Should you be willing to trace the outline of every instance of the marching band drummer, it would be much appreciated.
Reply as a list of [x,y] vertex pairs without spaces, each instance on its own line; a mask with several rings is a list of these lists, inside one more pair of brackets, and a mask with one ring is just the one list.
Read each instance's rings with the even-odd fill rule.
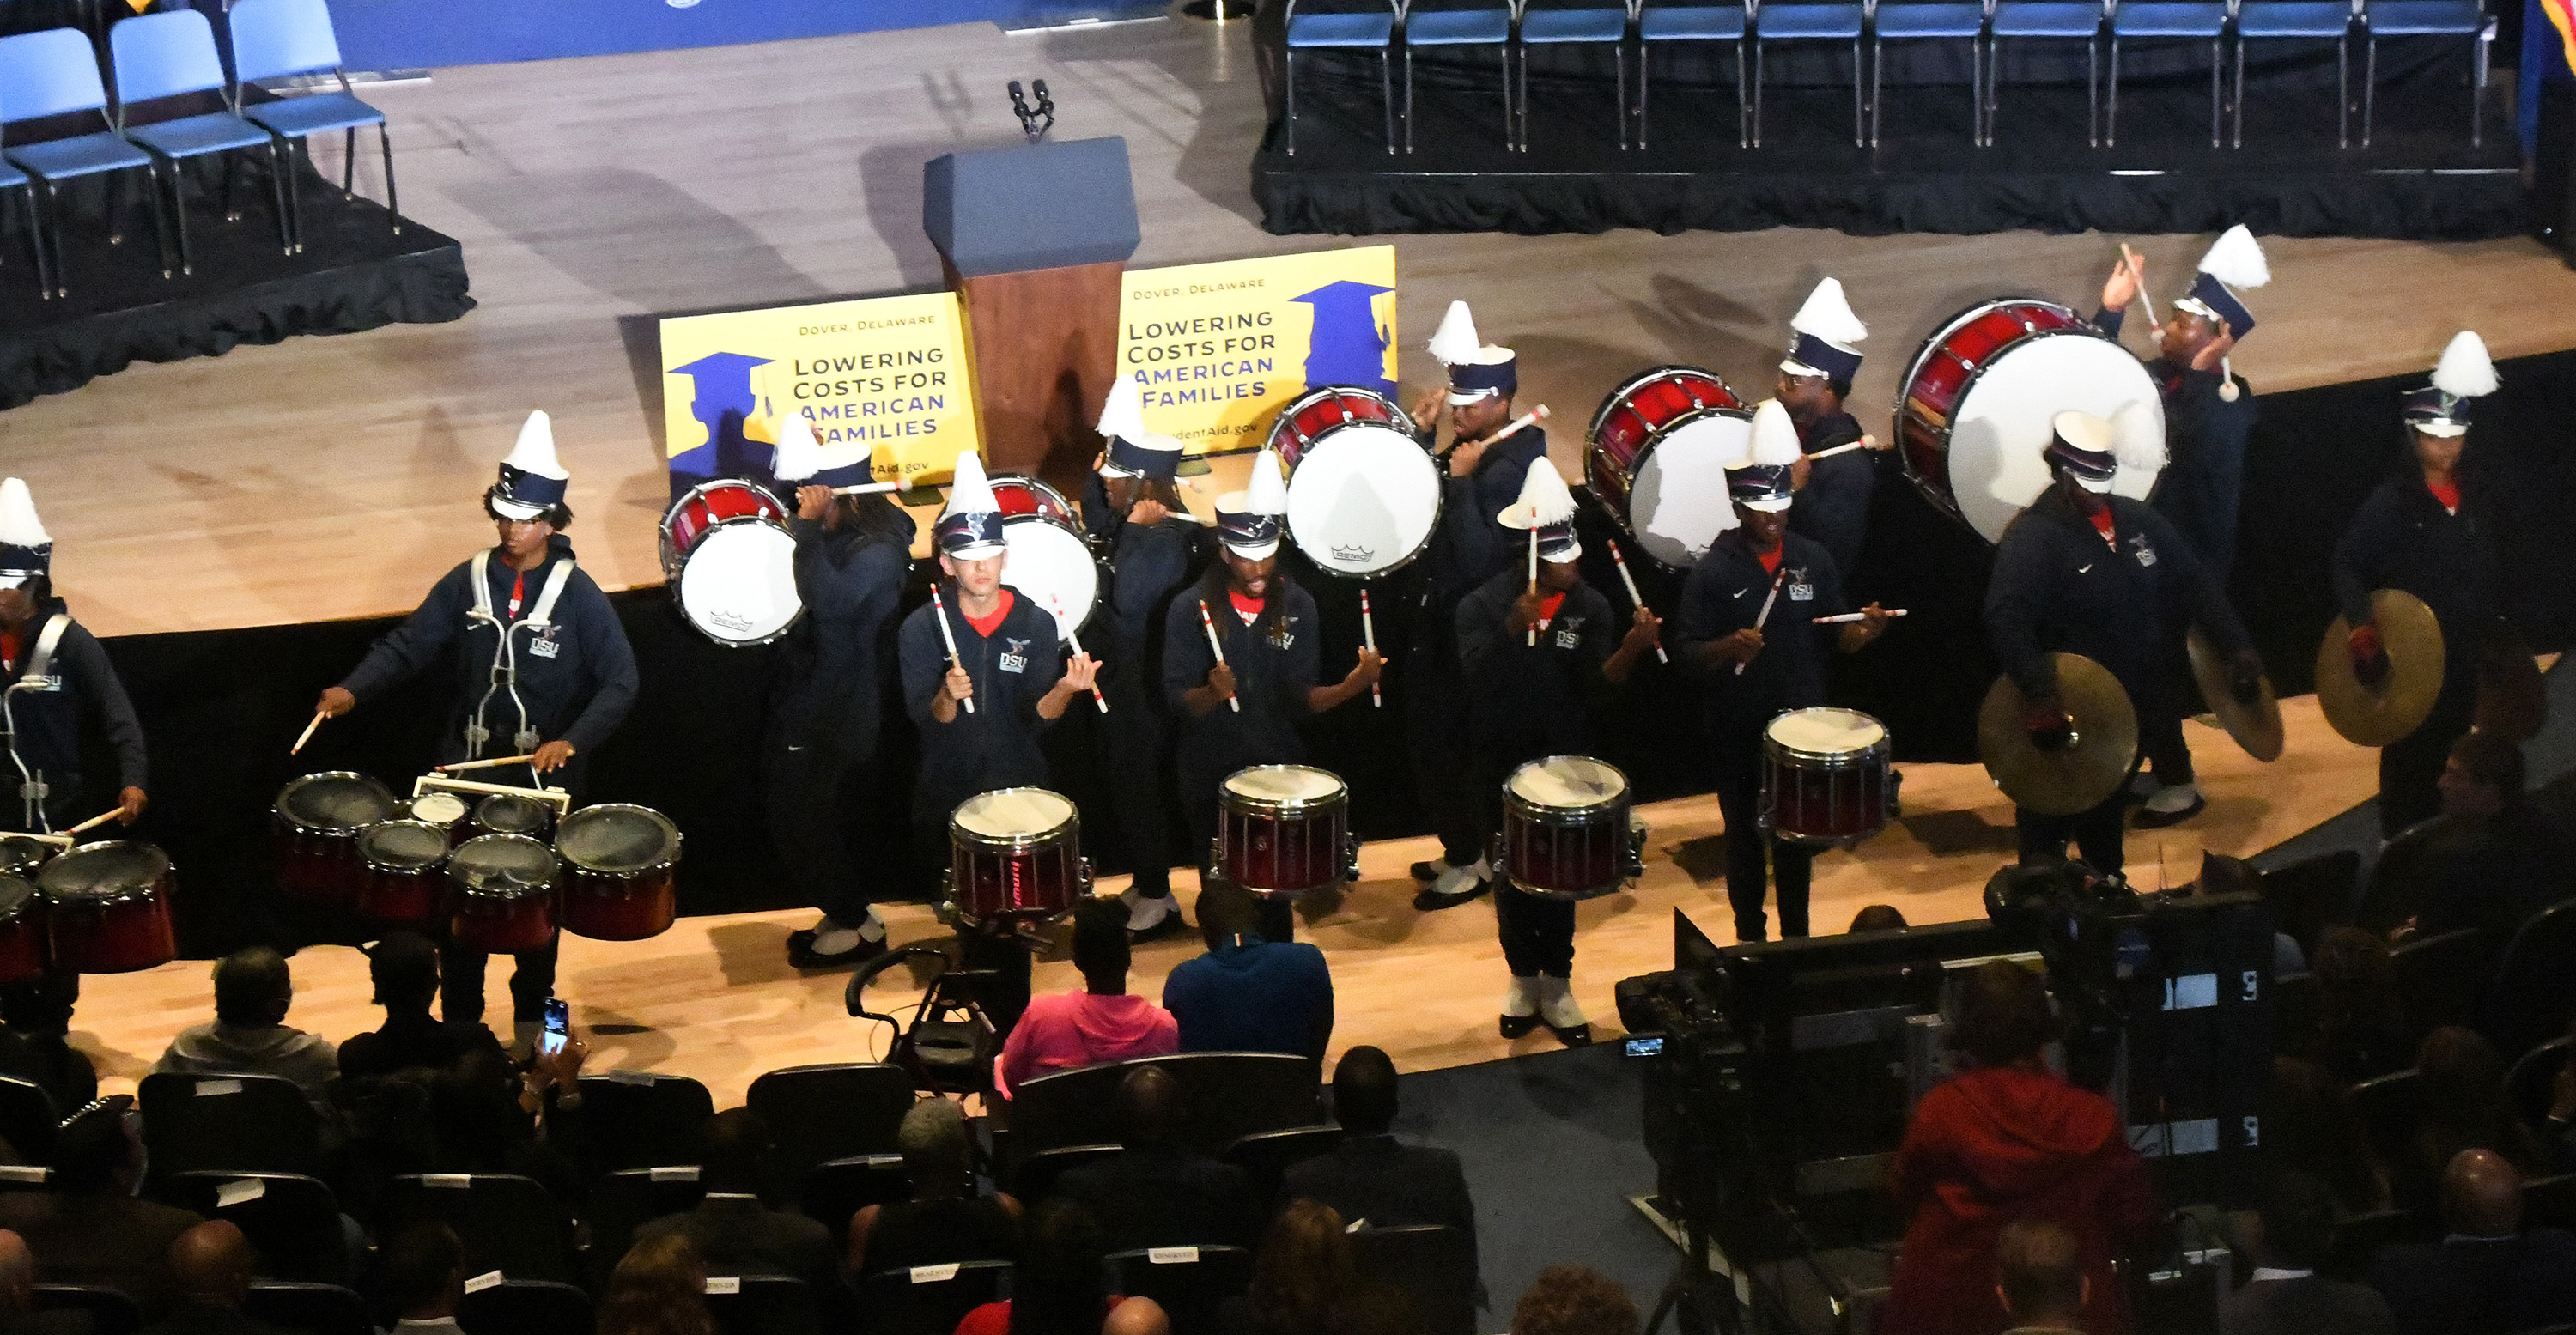
[[[1318,684],[1321,627],[1313,597],[1279,570],[1278,553],[1284,528],[1286,489],[1276,453],[1266,448],[1255,457],[1246,491],[1226,494],[1217,500],[1218,560],[1211,562],[1196,586],[1173,598],[1163,618],[1160,683],[1179,730],[1176,760],[1182,808],[1193,849],[1203,857],[1217,833],[1220,785],[1232,773],[1248,766],[1298,763],[1305,753],[1298,725],[1305,716],[1334,709],[1366,691],[1380,677],[1381,657],[1363,646],[1353,669],[1334,685]],[[1266,942],[1293,941],[1293,918],[1284,898],[1265,897],[1259,931]],[[1211,632],[1222,645],[1222,661],[1210,644]]]
[[1766,878],[1776,886],[1782,936],[1806,937],[1813,853],[1802,845],[1774,838],[1760,824],[1762,731],[1781,712],[1823,704],[1825,657],[1831,648],[1853,654],[1883,633],[1890,618],[1875,602],[1864,607],[1860,621],[1820,627],[1815,618],[1845,614],[1839,574],[1824,546],[1788,529],[1793,469],[1802,452],[1788,410],[1772,399],[1755,408],[1748,459],[1728,469],[1728,485],[1739,524],[1719,536],[1687,576],[1677,619],[1675,653],[1704,683],[1703,718],[1725,825],[1728,893],[1739,941],[1764,941]]
[[[1471,702],[1480,828],[1495,831],[1501,823],[1501,788],[1518,765],[1550,756],[1595,754],[1590,711],[1628,679],[1640,658],[1657,644],[1661,622],[1643,605],[1623,624],[1605,596],[1580,578],[1573,498],[1552,462],[1542,458],[1531,462],[1520,500],[1497,517],[1504,526],[1531,533],[1538,550],[1536,591],[1519,565],[1493,577],[1461,601],[1455,630]],[[1498,933],[1511,979],[1499,1020],[1502,1037],[1516,1040],[1543,1022],[1568,1046],[1589,1042],[1588,1022],[1570,989],[1575,923],[1575,901],[1524,893],[1502,878],[1496,868],[1495,903]]]
[[1878,467],[1874,452],[1887,448],[1866,435],[1844,406],[1864,357],[1856,345],[1866,339],[1867,329],[1851,310],[1839,281],[1828,276],[1819,283],[1789,322],[1792,336],[1789,351],[1778,367],[1775,394],[1796,427],[1802,452],[1810,456],[1857,442],[1864,448],[1810,461],[1789,513],[1789,529],[1822,545],[1832,558],[1838,573],[1847,580],[1856,569],[1865,538]]
[[2435,614],[2445,646],[2444,675],[2432,711],[2413,733],[2381,750],[2379,813],[2384,838],[2437,814],[2442,805],[2437,785],[2454,741],[2469,729],[2475,708],[2480,668],[2490,652],[2490,634],[2500,623],[2501,590],[2498,561],[2479,493],[2463,491],[2476,474],[2461,467],[2475,399],[2494,392],[2499,382],[2481,338],[2464,330],[2447,346],[2428,385],[2406,394],[2403,410],[2410,450],[2402,475],[2382,483],[2360,507],[2335,546],[2332,566],[2337,603],[2352,629],[2348,648],[2360,679],[2376,683],[2387,671],[2385,652],[2372,619],[2371,592],[2380,588],[2400,589],[2421,599]]
[[[569,476],[557,460],[548,416],[532,411],[482,501],[499,541],[448,571],[406,621],[377,641],[348,677],[323,691],[316,710],[336,718],[427,669],[454,648],[454,690],[434,764],[529,753],[532,773],[578,793],[589,754],[623,722],[639,689],[634,655],[613,609],[562,533],[574,518],[565,500]],[[518,955],[511,983],[516,1051],[532,1050],[554,981],[560,934],[539,949]],[[441,1015],[450,1024],[480,1023],[483,1012],[486,956],[442,940]]]
[[1531,461],[1547,457],[1546,433],[1534,423],[1496,440],[1486,438],[1512,422],[1518,360],[1510,349],[1481,343],[1466,302],[1453,301],[1427,348],[1447,369],[1447,388],[1425,393],[1409,410],[1426,443],[1435,440],[1444,395],[1452,438],[1444,475],[1441,521],[1424,558],[1426,586],[1400,684],[1409,755],[1419,795],[1442,842],[1441,859],[1412,864],[1413,878],[1430,883],[1415,897],[1414,908],[1427,912],[1467,903],[1491,884],[1476,813],[1480,808],[1469,767],[1460,761],[1471,754],[1467,701],[1455,640],[1456,610],[1464,597],[1510,564],[1514,534],[1493,519],[1516,499]]
[[[2055,482],[2011,522],[1998,545],[1984,612],[1987,632],[2002,667],[2031,703],[2025,723],[2034,745],[2045,752],[2064,748],[2074,735],[2058,694],[2053,652],[2077,653],[2098,663],[2120,682],[2141,722],[2159,708],[2154,693],[2178,686],[2161,665],[2168,638],[2165,608],[2188,608],[2190,617],[2232,660],[2230,691],[2242,703],[2260,699],[2262,665],[2223,591],[2166,519],[2148,504],[2111,493],[2120,468],[2153,469],[2162,443],[2086,412],[2057,413],[2046,458]],[[2123,865],[2124,794],[2117,789],[2091,810],[2060,818],[2017,807],[2020,861],[2026,865],[2062,859],[2069,839],[2096,872],[2118,875]]]
[[813,928],[789,934],[787,959],[801,969],[861,963],[885,950],[885,925],[872,906],[871,884],[884,874],[863,867],[849,847],[844,789],[855,778],[872,790],[882,701],[892,648],[889,632],[910,568],[914,521],[883,494],[837,495],[833,489],[871,482],[870,447],[864,439],[820,446],[801,407],[782,416],[772,476],[794,489],[792,576],[805,612],[779,653],[761,759],[763,803],[770,833],[788,875],[803,898],[823,915]]
[[1103,606],[1106,658],[1100,680],[1112,710],[1101,732],[1113,812],[1134,870],[1122,898],[1128,909],[1130,939],[1143,940],[1188,928],[1171,894],[1166,803],[1170,734],[1157,669],[1161,657],[1156,637],[1164,604],[1189,578],[1201,530],[1190,518],[1172,483],[1184,448],[1180,440],[1144,431],[1140,397],[1132,380],[1122,375],[1114,381],[1097,427],[1107,446],[1083,498],[1086,526],[1111,567]]
[[[949,819],[960,804],[983,792],[1050,782],[1038,735],[1096,680],[1096,664],[1085,654],[1061,660],[1054,613],[1003,584],[1007,552],[1002,514],[988,484],[979,455],[970,450],[959,454],[948,499],[934,531],[946,594],[907,615],[899,630],[898,649],[904,704],[920,736],[919,768],[911,807],[917,868],[925,872],[950,865]],[[960,930],[967,966],[997,968],[1004,981],[984,999],[996,1026],[1007,1031],[1028,1001],[1029,957],[1015,937]]]

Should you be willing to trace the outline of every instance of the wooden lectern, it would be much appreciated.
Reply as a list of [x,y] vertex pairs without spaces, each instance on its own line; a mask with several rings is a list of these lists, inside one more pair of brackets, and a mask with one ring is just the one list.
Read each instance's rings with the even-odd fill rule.
[[989,471],[1034,474],[1075,496],[1101,444],[1092,427],[1116,369],[1121,276],[1141,240],[1126,146],[1119,137],[950,153],[925,164],[924,230],[941,254],[951,286],[960,295],[983,456]]

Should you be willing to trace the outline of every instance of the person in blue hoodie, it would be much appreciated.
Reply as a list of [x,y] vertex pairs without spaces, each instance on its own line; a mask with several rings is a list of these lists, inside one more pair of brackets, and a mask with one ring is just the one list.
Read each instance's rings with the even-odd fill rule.
[[1175,967],[1166,980],[1162,1006],[1177,1020],[1182,1052],[1275,1052],[1303,1056],[1321,1065],[1334,1023],[1333,986],[1323,951],[1309,943],[1266,940],[1257,927],[1262,907],[1253,892],[1218,878],[1203,888],[1195,907],[1208,952]]

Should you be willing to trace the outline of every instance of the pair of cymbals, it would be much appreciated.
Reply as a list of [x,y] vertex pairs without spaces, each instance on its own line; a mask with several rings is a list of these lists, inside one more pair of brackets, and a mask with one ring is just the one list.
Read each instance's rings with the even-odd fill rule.
[[2348,647],[2352,626],[2339,615],[2328,628],[2317,652],[2314,675],[2316,693],[2323,716],[2338,734],[2359,746],[2385,747],[2413,733],[2429,715],[2440,692],[2446,666],[2446,651],[2437,617],[2418,597],[2400,590],[2380,589],[2372,592],[2372,624],[2376,627],[2389,668],[2375,684],[2359,680]]
[[2220,724],[2250,757],[2268,764],[2284,752],[2285,735],[2279,706],[2267,674],[2260,679],[2258,698],[2250,703],[2239,702],[2231,689],[2233,662],[2219,652],[2197,627],[2187,634],[2186,645],[2190,667],[2205,702]]
[[2056,669],[2059,705],[2073,726],[2069,743],[2051,752],[2033,744],[2027,728],[2028,699],[2008,675],[1997,678],[1980,707],[1977,732],[1981,761],[1998,787],[2019,806],[2045,815],[2066,816],[2090,810],[2109,798],[2126,779],[2135,756],[2139,732],[2135,711],[2125,689],[2107,669],[2085,656],[2061,652],[2050,655]]

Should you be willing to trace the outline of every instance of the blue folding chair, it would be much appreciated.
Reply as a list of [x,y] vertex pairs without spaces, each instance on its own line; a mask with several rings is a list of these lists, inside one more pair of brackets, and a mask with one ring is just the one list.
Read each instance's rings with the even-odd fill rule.
[[2124,39],[2206,40],[2211,53],[2210,81],[2211,147],[2222,148],[2222,44],[2229,16],[2225,0],[2113,0],[2104,145],[2116,147],[2116,119],[2118,108],[2121,46]]
[[1639,57],[1638,99],[1636,109],[1638,148],[1646,146],[1651,58],[1654,47],[1685,42],[1728,42],[1735,47],[1740,149],[1751,146],[1746,50],[1751,0],[1720,5],[1652,7],[1641,8],[1638,15]]
[[1985,116],[1981,145],[1992,146],[2003,66],[2002,39],[2083,39],[2087,44],[2088,145],[2100,145],[2099,75],[2101,31],[2105,24],[2107,0],[1990,0]]
[[[371,124],[378,130],[387,186],[386,208],[394,234],[400,234],[401,223],[387,120],[382,112],[354,97],[343,69],[335,32],[325,0],[235,0],[227,14],[236,83],[233,92],[234,111],[287,143],[306,140],[305,153],[310,154],[309,136],[337,130],[344,131],[343,198],[354,199],[354,165],[357,129]],[[242,89],[255,82],[328,70],[337,79],[340,89],[245,105]],[[291,172],[288,179],[289,208],[297,217],[295,250],[302,251],[298,184]]]
[[[1872,17],[1868,147],[1878,148],[1885,42],[1904,40],[1967,40],[1971,56],[1972,126],[1981,124],[1984,101],[1984,49],[1982,40],[1986,16],[1983,0],[1912,0],[1900,3],[1876,3]],[[1978,136],[1972,128],[1972,143]]]
[[1798,3],[1776,4],[1755,0],[1751,14],[1753,58],[1751,145],[1758,148],[1762,145],[1763,44],[1784,41],[1849,41],[1853,66],[1854,139],[1856,149],[1867,146],[1863,41],[1869,18],[1867,3]]
[[1529,145],[1528,114],[1528,55],[1531,46],[1610,45],[1615,63],[1620,149],[1630,148],[1629,109],[1626,92],[1627,42],[1640,0],[1628,0],[1622,7],[1547,7],[1547,0],[1514,0],[1519,71],[1517,137],[1518,150],[1526,152]]
[[1412,153],[1415,145],[1414,53],[1417,48],[1494,45],[1501,67],[1506,150],[1514,146],[1514,108],[1510,42],[1514,15],[1512,9],[1482,7],[1414,10],[1415,0],[1401,0],[1398,39],[1404,50],[1404,98],[1405,152]]
[[2471,139],[2473,148],[2482,146],[2482,113],[2492,45],[2497,34],[2496,20],[2485,13],[2483,0],[2364,0],[2360,15],[2366,43],[2366,69],[2361,142],[2364,149],[2371,145],[2376,83],[2376,43],[2381,37],[2416,36],[2465,37],[2472,42]]
[[[130,123],[135,106],[159,99],[225,88],[225,78],[207,18],[197,10],[185,9],[128,17],[110,29],[111,62],[117,94],[115,124],[120,134],[156,157],[167,170],[182,274],[193,270],[179,160],[254,148],[265,149],[282,254],[293,255],[296,241],[286,202],[285,176],[289,158],[281,141],[227,109],[142,125]],[[239,221],[232,200],[235,159],[226,155],[221,204],[226,221]]]
[[[59,182],[105,173],[110,243],[121,243],[121,172],[139,167],[148,173],[156,247],[165,279],[171,273],[158,205],[159,161],[117,135],[107,117],[107,98],[88,36],[75,29],[57,28],[0,38],[0,157],[43,184],[56,295],[69,295],[61,258]],[[112,128],[7,148],[6,126],[36,118],[94,113]]]
[[1285,55],[1286,126],[1283,137],[1287,154],[1295,155],[1296,97],[1296,57],[1299,51],[1342,50],[1375,51],[1379,58],[1387,153],[1395,153],[1394,104],[1391,83],[1391,49],[1400,11],[1391,0],[1382,12],[1334,12],[1297,14],[1297,0],[1290,0],[1287,13]]
[[2348,124],[2350,105],[2348,73],[2350,29],[2359,0],[2232,0],[2235,31],[2231,147],[2241,149],[2244,120],[2244,65],[2247,42],[2255,40],[2294,39],[2333,40],[2338,44],[2338,147],[2349,147]]
[[23,199],[26,227],[41,299],[50,300],[55,294],[50,280],[36,196],[31,178],[13,165],[0,160],[0,191],[15,189]]

